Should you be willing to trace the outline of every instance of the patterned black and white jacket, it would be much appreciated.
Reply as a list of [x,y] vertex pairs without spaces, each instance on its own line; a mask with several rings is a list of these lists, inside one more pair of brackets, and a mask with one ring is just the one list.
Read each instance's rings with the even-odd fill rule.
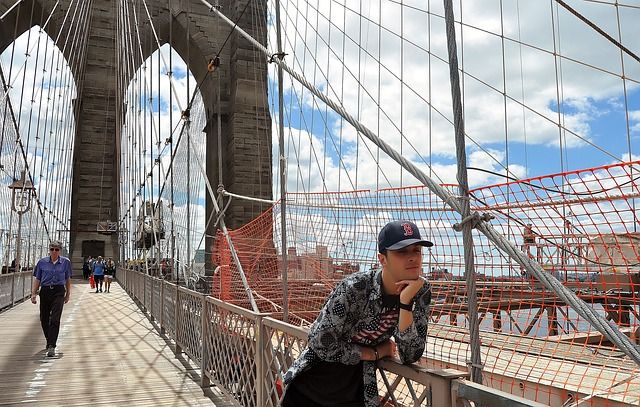
[[[413,312],[413,323],[403,332],[398,331],[397,320],[395,325],[371,344],[360,344],[352,342],[351,338],[364,329],[375,330],[379,323],[379,317],[383,310],[382,295],[382,270],[375,272],[369,271],[357,272],[347,277],[339,283],[328,297],[319,315],[310,330],[307,347],[284,375],[284,383],[288,384],[302,372],[308,369],[318,360],[354,365],[360,362],[362,350],[361,345],[374,346],[385,342],[393,336],[395,340],[400,360],[405,364],[416,362],[423,354],[426,342],[428,319],[428,309],[431,298],[431,287],[427,282],[415,295],[415,306]],[[375,363],[370,361],[363,361],[364,400],[367,407],[380,406],[377,385]]]

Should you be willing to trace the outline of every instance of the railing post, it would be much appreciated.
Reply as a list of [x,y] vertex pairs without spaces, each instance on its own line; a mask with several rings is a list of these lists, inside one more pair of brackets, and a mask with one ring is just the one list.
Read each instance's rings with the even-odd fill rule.
[[143,306],[145,311],[147,311],[146,297],[146,285],[147,276],[145,275],[142,280],[143,285],[142,302]]
[[265,360],[265,356],[264,347],[267,342],[265,338],[265,329],[263,323],[263,315],[257,315],[256,325],[257,329],[256,346],[255,355],[256,353],[256,398],[257,406],[261,407],[266,405],[265,394]]
[[151,287],[150,304],[149,311],[150,319],[153,323],[154,319],[154,314],[153,316],[154,308],[154,281],[151,277],[149,280],[151,283]]
[[179,314],[180,316],[180,291],[178,286],[176,283],[175,313],[174,311],[175,338],[175,355],[176,357],[182,353],[182,350],[179,344],[180,334],[179,329],[180,331],[180,322],[179,324],[180,319]]
[[163,335],[165,334],[164,321],[164,294],[165,280],[161,280],[160,289],[160,313],[159,320],[160,330],[160,334]]
[[210,386],[210,380],[206,373],[207,362],[208,358],[207,351],[208,353],[208,343],[207,339],[208,335],[208,311],[207,306],[206,295],[202,294],[201,297],[201,367],[200,371],[201,379],[201,387],[205,388]]
[[11,306],[13,307],[15,304],[15,277],[16,271],[14,270],[13,274],[12,272],[11,287]]
[[16,293],[17,301],[21,301],[24,297],[24,275],[21,274],[18,278]]

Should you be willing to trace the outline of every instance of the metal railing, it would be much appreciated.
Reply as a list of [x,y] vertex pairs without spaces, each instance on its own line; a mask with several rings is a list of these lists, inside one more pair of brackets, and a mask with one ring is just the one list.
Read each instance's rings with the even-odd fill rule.
[[26,298],[30,297],[32,281],[32,271],[23,271],[23,272],[4,274],[0,275],[0,309],[12,306]]
[[[118,270],[118,280],[123,287],[167,336],[175,342],[176,353],[184,353],[200,367],[201,386],[205,387],[214,384],[238,406],[279,407],[282,393],[282,376],[306,346],[307,330],[270,318],[268,314],[260,314],[184,288],[169,282],[131,270]],[[443,407],[474,406],[543,406],[538,403],[465,380],[468,373],[452,369],[428,369],[415,365],[403,365],[393,360],[386,359],[378,362],[380,396],[382,400],[381,405]]]

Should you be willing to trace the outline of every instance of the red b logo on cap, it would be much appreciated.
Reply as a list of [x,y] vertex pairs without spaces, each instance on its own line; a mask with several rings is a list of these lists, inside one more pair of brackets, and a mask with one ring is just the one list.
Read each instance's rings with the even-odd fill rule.
[[407,223],[403,223],[402,226],[404,230],[404,235],[407,236],[412,236],[414,232],[413,231],[411,224]]

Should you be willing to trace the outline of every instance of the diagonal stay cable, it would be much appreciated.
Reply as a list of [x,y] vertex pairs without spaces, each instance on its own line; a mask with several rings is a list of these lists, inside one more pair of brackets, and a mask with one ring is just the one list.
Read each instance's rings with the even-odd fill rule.
[[[610,323],[554,277],[544,271],[540,265],[532,260],[514,244],[496,230],[487,222],[481,221],[476,224],[477,229],[519,264],[525,268],[547,288],[556,292],[561,299],[573,307],[575,311],[588,321],[599,331],[617,346],[640,367],[640,348],[635,344],[615,326]],[[399,154],[388,144],[352,116],[340,105],[325,95],[302,76],[293,70],[283,61],[276,58],[275,62],[319,98],[329,105],[332,109],[341,115],[352,125],[360,131],[383,151],[397,162],[447,204],[459,213],[463,212],[459,199],[444,188],[436,183],[414,164]],[[255,39],[240,28],[235,29],[259,50],[269,57],[269,51]],[[232,21],[205,0],[199,0],[227,23],[232,25]],[[478,212],[472,212],[471,216],[476,219],[482,218]]]
[[[175,99],[179,108],[187,118],[196,97],[202,85],[212,71],[211,69],[208,69],[204,76],[197,84],[185,109],[183,110],[179,100]],[[160,48],[160,43],[148,9],[145,1],[143,0],[144,6],[151,25],[154,37],[159,48]],[[228,39],[233,32],[233,28],[228,35],[227,38],[211,62],[216,64],[218,59],[226,44]],[[233,26],[237,26],[238,21],[241,19],[250,2],[248,2],[245,6]],[[164,181],[159,193],[160,197],[164,189],[167,182],[169,172],[167,171]],[[170,72],[164,57],[160,51],[165,71]],[[184,127],[183,125],[178,142],[174,147],[177,151]],[[138,191],[141,191],[145,187],[146,180],[139,185]],[[176,93],[173,79],[170,75],[170,80],[175,94]],[[150,171],[162,161],[158,160],[151,167]],[[130,211],[134,205],[132,201],[126,213]],[[174,129],[170,138],[171,141],[173,138],[173,134],[178,127],[178,125]],[[166,146],[159,155],[163,155],[167,147]],[[174,153],[171,161],[173,162],[175,155]],[[145,167],[145,173],[148,172]],[[140,43],[140,39],[138,35],[138,39]],[[135,197],[131,200],[135,201]]]
[[562,0],[554,0],[559,4],[568,11],[601,35],[632,58],[638,62],[640,62],[640,57],[625,46],[621,43],[612,37],[594,23],[581,14]]
[[[26,67],[28,59],[25,60],[19,71],[16,72],[14,79],[10,78],[5,89],[4,93],[0,99],[0,104],[4,101],[8,94],[13,84],[13,82]],[[52,18],[54,14],[56,9],[60,2],[60,0],[58,0],[55,4],[50,13],[45,23],[42,27],[43,31],[47,27]],[[69,11],[71,8],[71,4],[66,13],[61,26],[60,31],[55,41],[56,44],[62,32],[62,28],[65,26]],[[27,54],[31,54],[35,45],[35,43],[27,52]]]

